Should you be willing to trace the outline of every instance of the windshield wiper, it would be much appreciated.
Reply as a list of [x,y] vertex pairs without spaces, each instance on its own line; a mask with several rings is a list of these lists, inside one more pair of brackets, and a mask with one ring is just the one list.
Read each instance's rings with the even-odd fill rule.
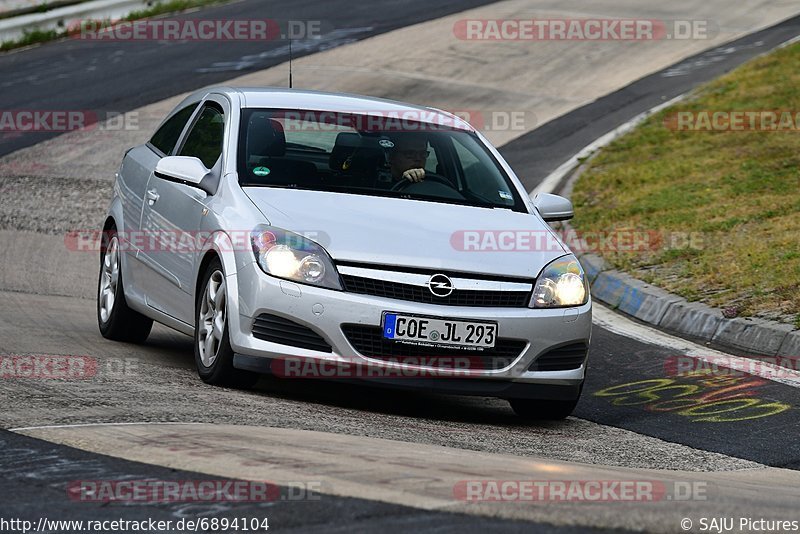
[[489,202],[485,202],[467,199],[459,199],[426,195],[421,195],[403,194],[401,191],[402,198],[406,198],[414,200],[420,200],[438,202],[450,204],[461,205],[494,209],[498,206]]
[[339,192],[347,194],[355,194],[369,196],[397,198],[408,200],[416,200],[467,206],[494,209],[506,206],[500,206],[487,202],[465,199],[457,199],[427,195],[411,194],[400,191],[385,190],[363,187],[327,184],[315,187],[305,186],[294,184],[247,183],[242,183],[241,187],[269,187],[285,189],[292,189],[325,192]]
[[251,183],[243,182],[239,184],[242,187],[265,187],[285,189],[312,190],[318,190],[315,188],[304,186],[292,183],[290,184],[266,183]]

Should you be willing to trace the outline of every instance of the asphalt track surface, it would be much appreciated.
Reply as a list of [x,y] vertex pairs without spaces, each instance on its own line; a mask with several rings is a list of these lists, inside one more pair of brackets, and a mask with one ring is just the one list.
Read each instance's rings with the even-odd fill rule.
[[265,502],[242,503],[228,502],[198,503],[173,503],[77,502],[67,499],[65,489],[77,480],[137,480],[150,479],[179,482],[197,480],[209,481],[226,479],[133,462],[87,452],[0,430],[0,461],[4,467],[4,485],[7,490],[3,498],[2,515],[38,524],[41,518],[57,518],[62,521],[117,520],[142,521],[144,517],[157,521],[195,520],[199,518],[256,519],[268,518],[269,526],[281,532],[372,532],[385,529],[392,531],[410,530],[449,533],[479,533],[490,529],[504,532],[570,534],[597,530],[574,527],[558,527],[550,525],[461,514],[431,511],[370,500],[308,494],[303,501],[290,500],[291,490],[283,486]]
[[[746,376],[714,379],[675,376],[667,362],[680,355],[671,350],[618,335],[595,326],[586,389],[574,416],[705,451],[712,451],[776,467],[800,470],[799,419],[800,392],[795,388]],[[0,57],[0,71],[8,81],[25,78],[34,84],[2,87],[7,108],[22,108],[35,102],[42,108],[127,110],[187,89],[231,77],[229,72],[199,74],[191,70],[175,72],[169,53],[182,54],[178,49],[145,43],[136,43],[142,70],[157,52],[163,77],[129,68],[130,54],[125,64],[130,77],[118,76],[117,63],[104,63],[86,43],[66,41]],[[530,189],[578,150],[633,116],[717,76],[800,33],[800,17],[711,50],[648,77],[551,122],[500,149]],[[88,478],[197,478],[193,475],[79,451],[2,431],[0,460],[6,474],[4,515],[38,517],[57,508],[62,519],[142,517],[136,506],[90,506],[92,510],[64,499],[65,481]],[[468,425],[477,436],[506,431],[520,439],[549,427],[519,423],[503,403],[431,395],[389,393],[369,387],[357,388],[265,378],[252,396],[254,402],[271,401],[314,404],[329,410],[361,413],[364,428],[348,429],[332,424],[330,430],[376,435],[393,434],[386,422],[437,421],[442,425]],[[270,520],[288,528],[333,531],[332,526],[361,529],[416,528],[471,531],[489,527],[505,531],[570,531],[541,525],[426,511],[364,500],[328,497],[319,503],[277,503],[269,507]],[[7,327],[31,336],[63,338],[96,349],[92,302],[79,301],[74,308],[53,303],[52,321],[38,325],[34,312],[23,313],[15,325],[9,314],[2,318]],[[154,365],[175,366],[185,371],[192,365],[189,339],[160,329],[146,346],[119,349],[149,359]],[[356,7],[346,10],[347,27],[370,26],[383,31],[481,3],[432,6],[410,11],[405,4],[387,2],[385,7],[407,18],[392,19],[391,25],[371,21],[375,3],[358,18]],[[49,406],[80,403],[78,390],[31,386],[26,402],[41,406],[44,415]],[[205,16],[267,17],[255,2],[243,2],[205,12]],[[97,68],[88,72],[94,81],[76,85],[74,77],[59,78],[57,70],[74,61]],[[174,519],[184,513],[197,515],[197,510],[178,509],[183,505],[148,505],[147,515]],[[755,409],[717,412],[714,407],[729,400],[752,399]],[[28,136],[0,142],[0,155],[40,140]],[[311,5],[287,3],[279,18],[300,18]],[[191,68],[211,63],[212,44]],[[4,335],[2,353],[11,353],[17,343]],[[258,516],[258,505],[228,510]],[[261,68],[286,60],[278,56],[253,68]],[[49,67],[57,69],[47,84],[43,80]],[[3,384],[13,405],[14,386]],[[329,20],[338,20],[335,5],[331,3]],[[55,424],[59,421],[41,420],[29,424]],[[102,405],[101,392],[90,400]],[[130,91],[131,80],[136,80],[137,92]],[[567,429],[573,420],[555,425]],[[325,18],[315,7],[314,19]],[[78,322],[75,313],[90,319]],[[102,420],[101,408],[93,416]]]
[[[89,110],[101,116],[107,112],[123,113],[171,96],[230,79],[236,75],[267,68],[288,61],[287,40],[277,39],[272,41],[178,42],[163,41],[105,42],[100,46],[91,40],[66,39],[33,48],[0,55],[0,91],[3,109]],[[302,0],[244,0],[229,4],[169,17],[173,19],[230,19],[234,20],[273,19],[286,32],[289,21],[309,21],[315,24],[308,32],[318,28],[319,39],[297,39],[292,48],[292,55],[296,58],[474,7],[494,3],[490,0],[434,0],[423,2],[380,0],[365,2]],[[49,132],[37,132],[28,135],[0,138],[0,157],[58,134]],[[244,56],[255,56],[245,65],[236,60]],[[295,35],[303,35],[304,30],[295,29]]]
[[[573,415],[595,422],[625,429],[703,450],[718,452],[772,466],[798,470],[800,466],[800,450],[796,438],[800,433],[800,420],[797,408],[800,404],[800,389],[731,370],[719,369],[711,376],[698,373],[695,377],[683,370],[694,364],[674,351],[618,335],[594,326],[590,362],[583,397]],[[715,414],[719,418],[731,421],[714,421],[712,412],[750,403],[754,407]],[[736,417],[758,417],[737,421]],[[690,411],[688,415],[680,415],[685,409]],[[773,404],[765,409],[759,406]]]

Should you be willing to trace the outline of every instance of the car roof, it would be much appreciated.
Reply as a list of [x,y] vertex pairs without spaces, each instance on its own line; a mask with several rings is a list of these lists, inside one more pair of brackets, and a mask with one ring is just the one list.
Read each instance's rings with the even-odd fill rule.
[[420,122],[444,125],[463,130],[474,131],[472,127],[465,121],[453,114],[439,109],[420,106],[392,100],[353,94],[272,87],[213,87],[205,89],[206,93],[221,93],[231,96],[238,92],[243,108],[295,109],[317,111],[331,111],[371,115],[389,116],[394,117],[396,113],[400,118]]

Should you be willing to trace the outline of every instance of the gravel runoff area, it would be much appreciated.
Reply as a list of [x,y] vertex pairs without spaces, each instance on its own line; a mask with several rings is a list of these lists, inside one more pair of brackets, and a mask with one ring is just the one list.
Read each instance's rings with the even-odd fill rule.
[[28,231],[52,235],[63,235],[68,231],[97,229],[101,227],[111,197],[114,175],[126,149],[145,142],[167,112],[184,95],[179,95],[134,113],[129,120],[135,119],[136,129],[112,131],[105,126],[90,130],[70,132],[0,158],[0,230]]
[[111,197],[112,183],[93,180],[67,179],[36,177],[0,177],[0,230],[29,231],[46,234],[61,235],[73,230],[90,230],[100,228]]

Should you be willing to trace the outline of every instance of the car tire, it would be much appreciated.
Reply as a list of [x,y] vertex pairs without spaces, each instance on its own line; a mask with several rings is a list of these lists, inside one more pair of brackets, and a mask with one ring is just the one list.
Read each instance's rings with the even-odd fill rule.
[[234,352],[230,344],[227,314],[227,291],[224,273],[219,259],[214,259],[207,267],[203,274],[195,305],[195,322],[194,349],[196,366],[201,379],[208,384],[246,389],[253,387],[259,378],[259,374],[234,368],[233,364]]
[[527,420],[550,420],[548,421],[563,420],[572,414],[579,401],[583,385],[582,383],[578,395],[574,400],[551,400],[529,399],[510,399],[509,402],[516,415]]
[[153,320],[131,309],[127,304],[124,292],[120,248],[116,229],[112,229],[103,233],[97,300],[97,316],[99,329],[102,336],[110,340],[138,343],[143,343],[148,337],[152,327]]

